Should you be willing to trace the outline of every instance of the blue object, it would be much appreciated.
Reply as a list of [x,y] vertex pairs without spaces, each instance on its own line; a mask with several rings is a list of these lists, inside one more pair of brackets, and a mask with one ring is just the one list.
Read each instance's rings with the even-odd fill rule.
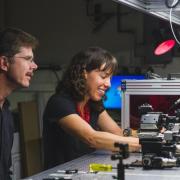
[[103,102],[105,108],[108,109],[121,109],[121,92],[122,94],[121,88],[121,84],[122,80],[141,80],[145,79],[145,75],[115,75],[117,76],[112,76],[111,82],[111,86],[107,92],[106,93],[106,98]]

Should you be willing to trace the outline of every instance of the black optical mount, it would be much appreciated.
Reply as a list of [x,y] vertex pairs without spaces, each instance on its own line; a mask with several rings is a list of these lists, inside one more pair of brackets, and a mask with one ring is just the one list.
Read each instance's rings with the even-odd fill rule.
[[125,167],[123,163],[123,159],[125,159],[129,157],[129,148],[128,144],[115,143],[114,146],[114,147],[118,147],[120,151],[116,154],[113,154],[111,157],[112,160],[119,160],[119,163],[117,165],[117,176],[113,176],[114,179],[121,180],[125,180]]

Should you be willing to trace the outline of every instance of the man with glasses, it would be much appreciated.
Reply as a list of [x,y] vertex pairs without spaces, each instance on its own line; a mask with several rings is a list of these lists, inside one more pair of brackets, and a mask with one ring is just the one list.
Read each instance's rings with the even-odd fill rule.
[[19,88],[25,88],[29,87],[31,79],[33,75],[33,72],[37,69],[37,65],[34,61],[34,56],[33,52],[37,46],[38,42],[35,37],[19,29],[13,28],[6,28],[0,32],[0,180],[7,180],[11,179],[10,175],[10,171],[9,169],[11,165],[11,150],[13,142],[13,134],[14,130],[13,125],[13,119],[11,114],[9,110],[9,104],[6,98],[15,90]]

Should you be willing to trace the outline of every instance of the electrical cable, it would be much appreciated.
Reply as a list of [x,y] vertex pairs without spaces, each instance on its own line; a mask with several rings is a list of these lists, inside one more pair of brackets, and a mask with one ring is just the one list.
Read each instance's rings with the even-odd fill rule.
[[173,2],[170,6],[169,1],[170,0],[166,0],[165,3],[165,5],[169,8],[175,8],[178,4],[180,1],[178,0],[176,0],[176,3],[175,0]]
[[[171,7],[169,17],[171,30],[174,37],[177,43],[180,45],[180,42],[176,36],[176,35],[173,28],[172,21],[172,11],[173,7],[176,7],[177,5],[180,1],[180,0],[174,0]],[[168,0],[164,1],[167,2],[167,1]]]

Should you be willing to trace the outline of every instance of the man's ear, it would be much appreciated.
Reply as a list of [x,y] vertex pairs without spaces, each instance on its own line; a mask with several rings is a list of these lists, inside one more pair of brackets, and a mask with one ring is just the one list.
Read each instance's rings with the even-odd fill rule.
[[9,66],[9,63],[7,57],[3,56],[0,56],[0,69],[4,71],[7,71]]

